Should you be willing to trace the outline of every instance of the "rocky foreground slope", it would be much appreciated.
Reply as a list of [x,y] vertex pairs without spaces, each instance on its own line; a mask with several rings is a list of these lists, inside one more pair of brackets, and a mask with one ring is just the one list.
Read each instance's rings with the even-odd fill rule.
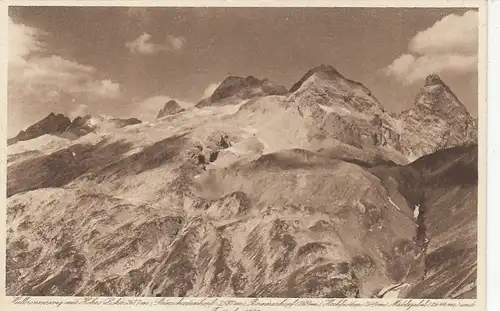
[[111,127],[101,126],[82,136],[62,139],[52,133],[9,146],[7,193],[7,295],[310,297],[382,297],[390,286],[398,289],[400,297],[453,298],[474,298],[476,294],[477,148],[475,122],[445,84],[435,76],[429,77],[413,108],[398,115],[387,112],[366,87],[344,77],[330,66],[319,66],[311,70],[288,91],[270,82],[253,78],[231,78],[196,108],[172,112],[154,121]]

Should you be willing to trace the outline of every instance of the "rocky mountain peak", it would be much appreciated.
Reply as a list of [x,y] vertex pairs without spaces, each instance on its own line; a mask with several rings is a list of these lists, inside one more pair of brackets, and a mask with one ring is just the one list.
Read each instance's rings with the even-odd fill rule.
[[[459,102],[438,78],[429,78],[415,104],[401,119],[387,112],[362,84],[343,77],[331,66],[322,65],[314,68],[304,76],[296,91],[286,96],[266,96],[274,83],[253,77],[228,77],[205,103],[212,105],[242,104],[231,109],[190,109],[178,117],[166,118],[141,125],[138,119],[111,119],[107,116],[82,116],[70,121],[67,117],[53,113],[26,131],[32,136],[52,131],[65,138],[79,137],[94,127],[96,131],[76,143],[50,135],[9,147],[7,171],[7,197],[6,294],[12,296],[70,296],[231,297],[398,298],[475,298],[477,182],[477,146],[449,149],[469,143],[476,123],[464,114],[446,110]],[[179,109],[178,103],[174,100],[166,102],[163,110]],[[114,129],[134,124],[138,125],[121,131]],[[409,157],[421,159],[408,165]]]
[[477,143],[477,125],[465,106],[439,76],[435,74],[430,74],[426,79],[424,85],[415,99],[414,106],[402,112],[399,117],[404,122],[407,134],[404,145],[408,148],[406,153],[412,153],[417,157],[434,152],[441,149],[470,144]]
[[173,100],[169,100],[159,112],[157,116],[157,119],[161,118],[165,116],[171,115],[184,111],[184,109],[179,105],[177,101]]
[[442,118],[449,118],[453,119],[462,115],[470,117],[470,116],[465,106],[457,97],[454,93],[443,81],[437,74],[431,74],[426,77],[424,86],[415,99],[415,109],[423,110],[428,114],[432,114],[437,115]]
[[267,79],[259,79],[253,76],[247,76],[246,78],[234,76],[230,76],[221,83],[211,96],[211,100],[214,101],[222,99],[227,97],[234,96],[243,95],[243,97],[249,96],[253,95],[252,88],[258,88],[261,92],[256,93],[264,93],[261,95],[281,95],[286,93],[286,89],[272,82]]
[[425,86],[437,85],[446,86],[445,84],[437,74],[433,73],[433,74],[428,75],[425,80]]
[[165,105],[164,107],[180,107],[180,105],[176,102],[178,101],[173,100],[169,100]]
[[329,65],[321,64],[309,70],[298,82],[294,84],[290,90],[290,92],[294,92],[298,90],[303,84],[306,81],[312,76],[314,75],[318,75],[322,77],[322,78],[333,79],[341,77],[339,78],[345,78],[331,65]]
[[259,79],[253,76],[242,77],[236,76],[229,76],[221,82],[217,88],[209,98],[203,100],[197,104],[197,107],[201,107],[211,105],[218,102],[220,105],[220,101],[235,98],[233,99],[241,100],[255,97],[273,95],[285,95],[287,92],[286,88],[267,79]]
[[8,145],[14,144],[19,141],[23,141],[28,140],[47,134],[59,134],[64,132],[71,124],[71,120],[63,114],[58,114],[51,112],[50,114],[41,120],[30,126],[25,130],[20,131],[17,136],[8,140]]
[[83,116],[78,116],[74,118],[70,125],[65,129],[65,136],[69,137],[70,138],[77,138],[85,135],[91,132],[95,131],[95,126],[92,121],[93,118],[92,115],[85,115],[82,117]]

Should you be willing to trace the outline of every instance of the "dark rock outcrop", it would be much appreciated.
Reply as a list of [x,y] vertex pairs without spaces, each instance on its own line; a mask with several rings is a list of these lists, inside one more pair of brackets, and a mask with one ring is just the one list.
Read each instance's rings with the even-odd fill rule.
[[[439,77],[430,75],[412,108],[398,116],[387,111],[365,86],[347,79],[330,66],[318,66],[310,71],[284,96],[267,96],[284,90],[264,91],[265,79],[231,77],[205,103],[216,105],[226,105],[250,99],[238,109],[202,110],[195,109],[184,117],[137,127],[134,131],[106,131],[79,144],[73,143],[53,150],[34,144],[33,150],[20,148],[10,156],[7,171],[6,291],[8,295],[147,296],[364,298],[382,296],[396,288],[400,289],[400,298],[476,298],[478,149],[468,138],[477,135],[477,120],[469,118],[463,106]],[[96,127],[109,125],[109,120],[81,117],[71,122],[61,132],[82,135]],[[137,119],[111,119],[117,125],[138,123]]]
[[276,95],[283,95],[287,94],[286,88],[266,79],[261,80],[251,76],[246,77],[246,78],[234,76],[230,76],[221,83],[210,97],[199,102],[196,107],[201,107],[215,105],[228,104],[223,102],[233,99],[242,100],[261,96]]
[[413,107],[402,112],[398,117],[401,120],[404,127],[404,135],[402,138],[402,151],[416,158],[426,154],[429,154],[441,149],[465,145],[477,144],[477,122],[471,116],[465,107],[447,85],[435,74],[431,74],[426,79],[425,84],[417,96]]
[[444,149],[432,154],[424,156],[409,165],[402,167],[385,167],[375,168],[370,170],[380,178],[388,189],[396,189],[406,197],[412,208],[419,207],[419,225],[417,229],[415,242],[424,253],[425,260],[422,267],[424,271],[421,278],[413,282],[411,286],[402,293],[402,297],[415,299],[428,298],[451,299],[455,298],[472,299],[476,298],[477,250],[477,224],[478,148],[476,144],[469,146]]
[[61,134],[71,125],[71,120],[67,117],[61,114],[50,113],[48,116],[32,125],[25,130],[20,131],[17,136],[8,140],[8,145],[14,144],[18,142],[32,139],[47,134],[52,134],[56,135]]
[[85,135],[89,133],[94,132],[96,126],[92,126],[91,122],[92,116],[90,115],[86,115],[82,117],[80,116],[76,117],[64,132],[64,136],[72,138],[77,138]]
[[116,126],[118,128],[122,128],[128,126],[142,123],[142,121],[136,118],[121,119],[119,118],[112,118],[114,119],[110,119],[110,122]]
[[176,114],[184,111],[185,109],[180,106],[175,100],[169,100],[159,112],[157,116],[157,119],[161,118],[165,116]]

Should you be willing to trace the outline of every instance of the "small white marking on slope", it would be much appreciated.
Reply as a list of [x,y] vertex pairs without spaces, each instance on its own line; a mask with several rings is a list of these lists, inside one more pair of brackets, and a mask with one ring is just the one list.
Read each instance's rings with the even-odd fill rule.
[[402,210],[392,201],[392,200],[388,195],[387,199],[388,198],[390,203],[400,211]]
[[415,207],[413,215],[415,219],[417,219],[419,215],[419,210],[420,206],[419,205],[415,205]]
[[352,112],[343,107],[341,107],[338,105],[327,106],[320,104],[317,105],[324,111],[328,113],[335,113],[343,115],[350,115],[351,113]]

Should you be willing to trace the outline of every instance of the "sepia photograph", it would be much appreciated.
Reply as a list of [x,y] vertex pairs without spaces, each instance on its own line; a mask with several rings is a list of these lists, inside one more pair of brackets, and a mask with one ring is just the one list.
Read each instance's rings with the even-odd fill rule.
[[159,297],[451,299],[478,299],[478,83],[479,13],[477,8],[315,7],[222,7],[8,6],[6,155],[5,294],[11,296]]

